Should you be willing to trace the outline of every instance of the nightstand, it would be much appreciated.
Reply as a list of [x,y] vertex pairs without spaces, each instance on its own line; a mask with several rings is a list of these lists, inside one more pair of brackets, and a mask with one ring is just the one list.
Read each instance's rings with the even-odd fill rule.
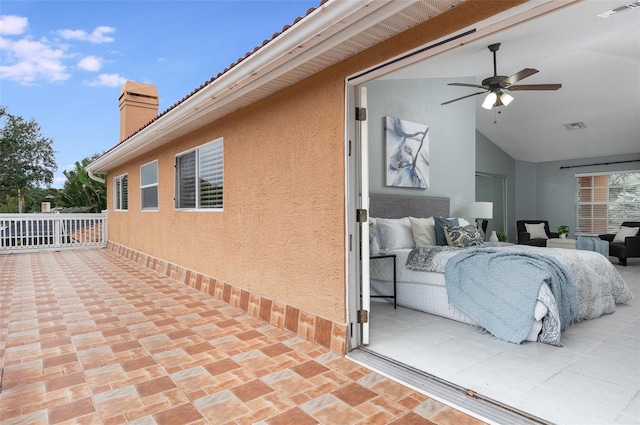
[[577,249],[576,248],[576,239],[572,239],[564,238],[566,239],[554,238],[549,238],[546,243],[546,247],[551,248]]
[[394,309],[398,308],[397,307],[397,303],[396,290],[397,285],[396,262],[396,254],[382,254],[380,255],[376,255],[370,256],[370,260],[392,259],[393,263],[393,295],[371,295],[370,298],[393,298],[394,302]]

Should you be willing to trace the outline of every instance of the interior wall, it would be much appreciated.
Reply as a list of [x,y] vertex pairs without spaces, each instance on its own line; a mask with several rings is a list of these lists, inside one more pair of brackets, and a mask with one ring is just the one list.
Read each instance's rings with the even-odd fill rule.
[[[375,193],[434,196],[446,196],[451,198],[451,215],[467,217],[467,206],[475,200],[475,164],[476,160],[475,129],[475,102],[459,102],[444,106],[440,105],[441,100],[448,95],[447,85],[452,79],[412,79],[410,80],[376,80],[365,85],[368,89],[368,108],[370,192]],[[404,188],[386,186],[385,116],[395,117],[429,126],[429,155],[430,161],[429,174],[430,184],[428,189]],[[467,79],[457,79],[461,82],[474,82]]]
[[[504,230],[491,227],[491,221],[489,222],[488,231],[492,230],[505,231],[510,242],[516,242],[517,236],[515,221],[516,213],[516,164],[515,160],[480,132],[476,131],[476,172],[494,175],[506,176],[506,222],[507,226]],[[476,196],[476,200],[482,200]]]
[[537,173],[536,164],[524,161],[515,160],[515,165],[515,220],[533,220],[538,219],[536,207],[537,181]]

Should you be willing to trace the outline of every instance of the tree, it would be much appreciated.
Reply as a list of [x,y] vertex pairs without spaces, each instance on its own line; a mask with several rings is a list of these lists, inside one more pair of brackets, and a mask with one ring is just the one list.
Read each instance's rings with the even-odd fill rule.
[[41,212],[43,202],[49,202],[52,209],[59,205],[60,190],[53,188],[32,187],[34,188],[28,188],[23,191],[23,198],[24,202],[23,211],[27,213],[32,212]]
[[74,170],[69,170],[63,172],[67,179],[63,187],[60,199],[60,205],[67,207],[85,207],[87,212],[100,212],[106,208],[106,188],[105,184],[92,180],[89,176],[86,170],[86,166],[99,156],[99,154],[94,154],[93,156],[85,158],[80,161],[76,161]]
[[26,121],[20,116],[9,114],[4,106],[0,106],[0,198],[5,198],[12,195],[16,195],[21,199],[20,190],[44,184],[48,186],[53,183],[53,174],[57,167],[54,156],[53,140],[42,136],[39,124],[33,119]]
[[[29,187],[20,191],[20,197],[22,212],[25,213],[29,213],[40,212],[42,208],[42,202],[49,202],[51,207],[54,208],[60,205],[59,199],[61,195],[61,190],[55,188]],[[0,213],[14,213],[19,210],[18,200],[18,196],[7,195],[2,199],[0,199]]]

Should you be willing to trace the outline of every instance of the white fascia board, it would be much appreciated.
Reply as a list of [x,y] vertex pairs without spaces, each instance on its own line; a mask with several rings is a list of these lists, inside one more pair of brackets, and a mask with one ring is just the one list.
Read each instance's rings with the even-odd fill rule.
[[[88,165],[86,169],[96,173],[105,173],[118,164],[133,157],[155,141],[170,134],[184,125],[197,119],[211,109],[233,100],[288,71],[369,27],[407,7],[415,1],[371,0],[348,1],[340,0],[330,0],[321,6],[222,75],[141,131]],[[324,43],[333,37],[334,43]]]
[[209,107],[219,108],[261,86],[267,82],[275,79],[291,70],[296,68],[316,57],[321,53],[325,52],[345,42],[366,29],[404,9],[417,0],[405,1],[403,2],[393,1],[388,3],[363,17],[359,16],[350,16],[352,23],[342,19],[341,24],[345,27],[342,31],[334,32],[329,36],[322,34],[322,38],[317,36],[313,49],[299,49],[299,52],[292,52],[281,66],[265,68],[261,70],[261,75],[253,79],[248,79],[245,85],[222,98],[211,99],[209,103],[203,105],[199,113],[204,115]]

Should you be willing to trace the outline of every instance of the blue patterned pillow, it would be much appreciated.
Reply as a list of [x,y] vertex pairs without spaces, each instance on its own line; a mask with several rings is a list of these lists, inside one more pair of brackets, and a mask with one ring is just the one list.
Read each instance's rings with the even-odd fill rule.
[[473,225],[461,226],[452,226],[444,225],[445,234],[448,245],[454,247],[484,246],[484,242],[482,237],[478,231]]
[[435,227],[436,241],[436,245],[441,246],[448,246],[447,240],[445,235],[445,231],[443,226],[447,225],[450,226],[459,226],[458,218],[454,218],[434,217]]

